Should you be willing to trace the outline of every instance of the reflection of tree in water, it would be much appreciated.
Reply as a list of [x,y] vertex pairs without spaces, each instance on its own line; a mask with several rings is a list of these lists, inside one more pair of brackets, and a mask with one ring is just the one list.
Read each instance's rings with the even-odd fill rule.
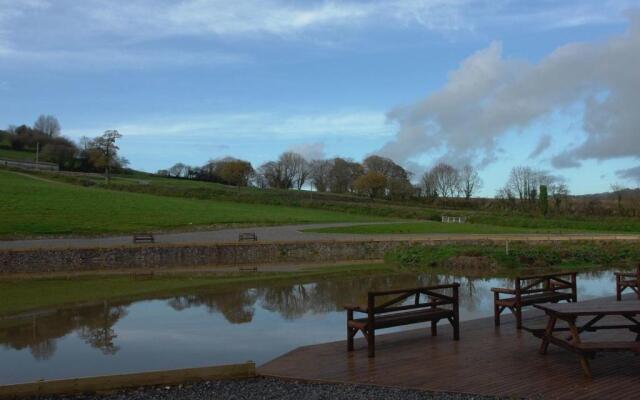
[[57,347],[55,339],[46,339],[44,340],[30,345],[30,351],[33,357],[37,360],[41,361],[46,360],[51,358],[55,352]]
[[173,298],[168,301],[168,305],[178,311],[197,306],[205,306],[210,313],[221,313],[230,323],[244,323],[251,322],[255,311],[253,307],[257,299],[257,292],[252,289],[237,288],[238,290],[222,293],[216,293],[181,296]]
[[[396,275],[375,275],[358,277],[327,279],[308,284],[284,285],[260,288],[258,290],[263,308],[280,313],[285,319],[296,319],[309,312],[314,313],[322,313],[342,310],[344,305],[348,303],[365,304],[368,291],[380,291],[450,283],[454,281],[454,277],[431,274],[398,274]],[[475,287],[470,279],[463,278],[466,284],[460,292],[461,297],[471,304],[474,300]]]
[[110,306],[106,303],[101,305],[84,307],[75,309],[67,309],[23,319],[8,320],[0,322],[0,344],[19,351],[27,347],[36,360],[49,360],[56,352],[56,340],[75,330],[79,330],[82,338],[89,344],[100,349],[106,354],[113,354],[119,349],[113,343],[113,339],[117,336],[112,327],[118,320],[126,315],[126,305]]
[[114,339],[118,336],[112,326],[128,313],[124,306],[110,306],[105,302],[102,307],[98,312],[79,316],[78,322],[80,326],[79,336],[87,343],[93,347],[101,350],[104,355],[114,355],[121,347],[114,345]]
[[389,275],[373,275],[324,279],[315,282],[271,285],[250,289],[239,287],[235,290],[223,293],[203,293],[192,295],[174,297],[167,302],[176,312],[192,307],[205,306],[210,313],[220,313],[231,323],[247,323],[253,319],[255,303],[260,299],[260,304],[264,309],[278,313],[284,318],[290,320],[297,319],[307,313],[323,313],[343,310],[344,304],[350,303],[365,304],[368,292],[444,284],[460,281],[462,285],[460,292],[461,300],[472,306],[475,301],[476,289],[472,279],[426,273],[406,273]]

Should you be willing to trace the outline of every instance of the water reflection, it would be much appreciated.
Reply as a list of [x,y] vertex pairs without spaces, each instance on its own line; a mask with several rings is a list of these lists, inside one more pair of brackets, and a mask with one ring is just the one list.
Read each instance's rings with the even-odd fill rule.
[[[485,278],[415,273],[390,275],[368,275],[346,278],[340,277],[310,282],[275,283],[233,287],[223,292],[213,292],[202,289],[189,294],[135,302],[118,301],[66,309],[0,321],[0,384],[15,381],[78,375],[68,365],[68,361],[77,362],[80,374],[119,372],[126,370],[185,367],[246,360],[265,361],[300,345],[340,339],[344,333],[344,317],[342,308],[345,303],[365,303],[368,291],[411,287],[460,282],[460,311],[462,320],[492,315],[491,286],[513,286],[510,278]],[[607,271],[580,274],[578,281],[579,298],[599,297],[613,294],[613,274]],[[25,365],[21,371],[12,368],[10,359]],[[86,348],[94,349],[98,352],[86,354]],[[296,324],[300,329],[292,328],[287,324]]]

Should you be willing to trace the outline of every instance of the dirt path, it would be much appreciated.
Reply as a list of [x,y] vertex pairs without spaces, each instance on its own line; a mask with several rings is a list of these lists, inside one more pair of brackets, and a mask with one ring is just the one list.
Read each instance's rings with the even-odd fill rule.
[[[327,223],[323,224],[313,224],[227,229],[211,231],[199,231],[175,233],[160,233],[155,235],[156,243],[161,244],[174,244],[178,245],[193,244],[234,243],[238,241],[238,235],[243,232],[255,232],[259,242],[343,241],[397,241],[440,240],[444,241],[467,240],[514,240],[523,241],[558,240],[640,240],[640,235],[636,234],[489,234],[345,234],[301,232],[302,230],[314,228],[333,227],[358,225],[362,223]],[[0,241],[0,249],[26,249],[43,248],[47,249],[108,247],[132,244],[132,235],[121,235],[117,236],[92,238],[53,238],[6,241]]]

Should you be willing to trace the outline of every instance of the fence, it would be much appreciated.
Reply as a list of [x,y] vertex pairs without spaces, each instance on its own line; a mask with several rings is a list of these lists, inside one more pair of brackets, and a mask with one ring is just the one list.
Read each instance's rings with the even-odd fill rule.
[[464,223],[466,222],[466,218],[457,216],[458,217],[450,216],[442,216],[442,223]]

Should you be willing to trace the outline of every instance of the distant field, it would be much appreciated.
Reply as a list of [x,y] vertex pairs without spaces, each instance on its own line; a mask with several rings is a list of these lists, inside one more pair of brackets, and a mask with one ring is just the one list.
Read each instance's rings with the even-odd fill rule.
[[7,158],[11,159],[24,160],[35,161],[35,153],[26,151],[18,151],[10,149],[0,147],[0,158]]
[[158,230],[202,226],[237,224],[282,224],[336,222],[367,222],[381,219],[345,213],[301,208],[211,200],[168,197],[84,187],[58,182],[50,182],[0,170],[0,236],[7,237],[71,234],[103,234],[144,230]]
[[427,221],[423,222],[403,223],[375,224],[367,224],[344,227],[323,228],[306,230],[307,232],[330,233],[359,234],[482,234],[537,233],[566,233],[572,231],[560,228],[555,229],[551,228],[533,228],[501,226],[482,224],[448,224],[432,221]]

